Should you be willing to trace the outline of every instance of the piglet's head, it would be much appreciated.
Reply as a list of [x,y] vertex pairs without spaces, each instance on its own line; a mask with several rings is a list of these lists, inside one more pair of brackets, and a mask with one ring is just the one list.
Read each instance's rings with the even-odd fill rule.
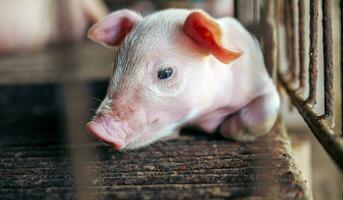
[[240,53],[225,48],[221,43],[223,35],[220,27],[213,18],[200,11],[178,10],[173,9],[159,12],[144,18],[130,10],[122,10],[114,12],[93,26],[90,30],[88,35],[92,40],[107,46],[114,46],[118,47],[115,58],[114,69],[106,96],[99,107],[93,120],[87,124],[88,130],[102,140],[110,144],[118,150],[138,148],[149,144],[171,134],[197,117],[211,105],[214,85],[214,71],[209,64],[209,59],[213,59],[222,64],[222,67],[238,58]]

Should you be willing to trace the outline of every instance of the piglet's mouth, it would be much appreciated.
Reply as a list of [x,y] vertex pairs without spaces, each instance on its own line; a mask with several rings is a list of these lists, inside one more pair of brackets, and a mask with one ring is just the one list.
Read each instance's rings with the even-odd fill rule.
[[125,139],[127,135],[127,133],[122,129],[124,128],[122,124],[113,120],[114,119],[110,116],[99,116],[93,120],[86,125],[87,130],[97,137],[99,139],[111,145],[114,149],[119,150],[121,150],[125,145]]

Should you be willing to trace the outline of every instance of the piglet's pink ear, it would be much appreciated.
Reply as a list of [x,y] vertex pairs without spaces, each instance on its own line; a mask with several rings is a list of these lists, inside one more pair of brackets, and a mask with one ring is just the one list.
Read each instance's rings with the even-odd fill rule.
[[116,46],[120,44],[136,23],[137,24],[143,17],[132,11],[125,9],[124,10],[120,10],[112,13],[91,27],[88,32],[88,37],[92,40],[106,46]]
[[241,52],[237,52],[224,48],[222,44],[222,31],[220,25],[212,18],[206,14],[200,11],[194,11],[187,17],[183,26],[183,30],[194,42],[214,56],[223,63],[227,64],[231,62],[241,56]]

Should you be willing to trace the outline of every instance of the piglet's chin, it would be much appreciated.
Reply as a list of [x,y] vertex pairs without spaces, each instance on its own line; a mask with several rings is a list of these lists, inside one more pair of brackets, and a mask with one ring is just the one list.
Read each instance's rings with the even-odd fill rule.
[[95,135],[97,138],[111,145],[117,150],[121,150],[125,146],[125,142],[126,134],[121,127],[119,123],[112,120],[110,116],[100,116],[90,122],[86,125],[88,131]]

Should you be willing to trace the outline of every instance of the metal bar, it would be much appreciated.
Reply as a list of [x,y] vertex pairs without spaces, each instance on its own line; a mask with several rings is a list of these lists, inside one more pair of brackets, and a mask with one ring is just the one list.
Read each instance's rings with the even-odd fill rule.
[[239,2],[238,4],[239,1],[238,0],[234,0],[234,17],[238,19],[239,17]]
[[255,24],[258,24],[259,22],[259,7],[260,3],[259,5],[259,0],[254,0],[253,3],[253,16],[254,20],[253,20]]
[[311,105],[303,101],[301,97],[297,95],[296,91],[292,90],[290,86],[287,83],[287,82],[279,72],[278,74],[278,78],[282,85],[285,89],[293,104],[304,119],[308,126],[326,151],[328,152],[332,159],[336,162],[339,167],[343,170],[343,138],[333,134],[331,129],[328,125],[326,120],[324,120],[315,113]]
[[[282,1],[284,2],[283,11],[283,20],[285,25],[286,35],[286,55],[288,63],[287,71],[286,72],[285,76],[291,80],[293,79],[292,77],[291,70],[289,66],[293,66],[292,51],[293,51],[292,48],[291,35],[293,32],[291,28],[292,28],[290,23],[290,5],[289,5],[291,1]],[[293,107],[291,103],[290,101],[288,106],[290,111],[294,108]]]
[[333,56],[332,52],[333,48],[332,31],[332,16],[331,18],[332,11],[331,6],[332,8],[332,0],[324,0],[326,1],[322,1],[323,19],[322,18],[323,28],[323,49],[324,71],[324,98],[325,104],[324,106],[325,110],[325,114],[323,117],[328,120],[329,126],[332,127],[334,126],[333,115],[333,100],[334,102],[333,95],[334,95],[333,88]]
[[256,0],[255,0],[251,3],[253,3],[253,22],[256,23],[257,23],[257,13],[256,8],[256,6],[257,8],[256,3],[257,5]]
[[273,56],[273,65],[270,71],[270,74],[275,84],[277,83],[277,70],[276,68],[279,62],[279,52],[280,54],[279,47],[280,43],[279,36],[279,30],[278,25],[280,21],[280,13],[278,13],[279,3],[281,2],[277,1],[273,1],[273,9],[271,14],[272,18],[274,15],[273,26],[273,33],[275,33],[273,36],[274,43]]
[[[290,28],[289,9],[289,1],[285,1],[284,8],[284,19],[286,34],[286,52],[287,60],[290,62],[292,61],[291,57],[291,53],[290,36],[291,33]],[[291,74],[290,73],[290,69],[288,67],[287,71],[287,75]],[[290,64],[292,63],[288,63]]]
[[[90,104],[89,100],[91,95],[89,86],[80,81],[74,80],[64,80],[61,82],[63,103],[65,108],[66,121],[65,128],[67,134],[66,138],[70,146],[68,146],[69,154],[71,161],[73,182],[73,186],[76,191],[77,199],[89,199],[84,195],[82,193],[82,189],[90,185],[92,180],[99,176],[95,173],[85,176],[86,167],[82,164],[87,160],[97,158],[97,153],[95,149],[81,148],[81,146],[89,141],[89,139],[85,133],[84,125],[87,121],[87,115],[82,112],[88,109]],[[65,47],[64,51],[57,51],[53,56],[54,62],[59,63],[70,71],[71,74],[75,74],[83,66],[80,62],[78,51],[81,50],[71,45],[67,50]],[[83,99],[82,101],[76,101],[75,97]]]
[[260,39],[262,39],[263,43],[263,48],[265,64],[268,72],[271,77],[275,80],[275,66],[277,62],[277,32],[275,10],[275,6],[276,2],[273,0],[266,0],[261,8],[260,12],[259,12],[258,16],[260,19],[259,26],[261,27],[258,29],[263,30],[263,33],[260,33]]
[[[341,24],[340,38],[341,36],[341,50],[340,48],[341,54],[341,69],[340,67],[341,73],[341,78],[340,76],[341,80],[340,79],[341,83],[341,135],[343,138],[343,42],[342,37],[343,27]],[[341,22],[340,22],[342,25],[343,21],[343,13],[342,15],[343,7],[343,1],[341,0],[340,3]]]
[[304,17],[305,9],[305,5],[304,0],[298,0],[298,19],[299,17],[298,24],[298,33],[299,51],[298,55],[299,63],[299,89],[302,90],[304,89],[306,76],[305,71],[305,50],[304,45],[305,47],[305,41],[304,37],[305,33],[304,27],[305,21]]
[[310,3],[310,50],[309,55],[310,59],[309,68],[309,95],[305,102],[309,103],[312,107],[316,102],[317,81],[317,64],[318,44],[318,0],[311,0]]
[[290,68],[291,72],[291,81],[293,81],[297,79],[297,71],[296,73],[297,68],[296,55],[295,47],[296,42],[295,37],[296,33],[295,26],[295,16],[294,0],[290,0],[286,1],[289,2],[289,8],[288,6],[289,12],[289,19],[290,21],[288,29],[290,33],[290,41],[287,42],[290,44],[291,62]]
[[289,69],[291,77],[291,81],[293,81],[295,80],[297,75],[296,72],[296,54],[294,50],[295,48],[295,20],[294,13],[295,15],[294,9],[294,5],[293,0],[288,0],[286,4],[287,8],[287,12],[288,16],[287,17],[287,30],[288,28],[287,33],[288,37],[287,46],[289,46],[288,53],[290,63],[289,64]]

